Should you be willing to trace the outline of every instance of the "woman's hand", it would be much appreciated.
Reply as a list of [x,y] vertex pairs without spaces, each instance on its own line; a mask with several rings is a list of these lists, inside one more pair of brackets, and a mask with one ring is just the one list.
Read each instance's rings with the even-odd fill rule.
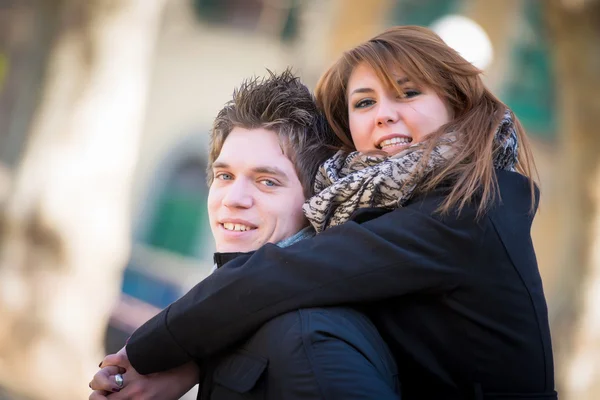
[[116,374],[123,374],[126,372],[124,368],[116,366],[108,366],[99,370],[94,376],[91,382],[89,383],[89,387],[95,391],[89,397],[90,400],[98,400],[105,399],[111,393],[115,393],[121,390],[115,379]]
[[[171,400],[177,400],[193,387],[198,382],[199,372],[197,365],[192,363],[164,372],[146,375],[139,375],[131,365],[122,375],[123,381],[123,387],[119,388],[115,379],[116,375],[125,369],[114,365],[105,366],[95,374],[90,386],[95,391],[90,395],[89,400],[106,400],[110,394],[110,400]],[[113,359],[107,357],[102,365],[105,365]]]

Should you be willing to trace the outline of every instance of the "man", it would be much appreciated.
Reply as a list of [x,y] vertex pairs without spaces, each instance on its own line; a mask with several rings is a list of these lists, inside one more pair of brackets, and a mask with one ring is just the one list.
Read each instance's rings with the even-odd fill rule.
[[[218,267],[242,252],[251,252],[266,243],[277,243],[282,248],[313,234],[301,210],[304,200],[312,194],[312,185],[318,166],[330,155],[336,143],[309,91],[287,70],[281,75],[271,74],[267,79],[246,81],[234,92],[233,99],[218,113],[211,135],[208,176],[210,188],[208,200],[209,221],[216,245],[215,263]],[[127,372],[115,366],[106,368],[96,375],[90,387],[119,392],[110,395],[112,399],[142,398],[147,399],[176,399],[201,379],[199,397],[212,400],[244,398],[290,399],[297,398],[396,399],[396,369],[387,347],[370,321],[362,314],[347,308],[297,310],[280,316],[261,327],[248,341],[218,357],[196,360],[201,365],[200,372],[193,362],[173,370],[142,378],[125,360],[127,356],[123,350],[115,358]],[[95,391],[89,400],[104,399],[107,392]],[[122,378],[124,386],[121,391],[117,384]],[[195,346],[192,339],[187,345]],[[110,363],[110,355],[104,365]]]

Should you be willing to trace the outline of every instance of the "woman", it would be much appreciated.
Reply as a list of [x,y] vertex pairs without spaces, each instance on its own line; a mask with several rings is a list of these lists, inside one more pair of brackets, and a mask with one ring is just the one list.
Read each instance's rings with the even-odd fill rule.
[[[398,365],[403,399],[556,399],[552,355],[546,305],[529,231],[537,205],[537,194],[530,174],[534,168],[529,145],[519,122],[501,101],[484,87],[479,71],[428,29],[418,27],[395,27],[352,49],[325,73],[317,88],[317,99],[336,133],[352,153],[340,152],[324,164],[316,184],[321,192],[305,203],[305,213],[320,234],[284,249],[267,244],[253,254],[236,258],[134,333],[125,350],[133,368],[145,374],[175,367],[193,358],[204,359],[243,338],[276,315],[298,308],[342,304],[362,305],[390,347]],[[195,327],[185,323],[193,318],[200,322]],[[195,346],[177,345],[195,339]],[[260,293],[249,290],[260,285]]]

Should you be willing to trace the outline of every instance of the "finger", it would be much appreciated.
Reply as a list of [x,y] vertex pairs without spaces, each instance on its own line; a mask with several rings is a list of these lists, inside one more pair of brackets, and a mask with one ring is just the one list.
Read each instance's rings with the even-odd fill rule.
[[89,400],[108,400],[107,395],[108,397],[109,392],[97,390],[96,390],[92,392],[93,393],[89,396]]
[[107,364],[103,366],[103,365],[101,362],[99,366],[100,369],[109,367],[113,368],[117,368],[116,372],[114,372],[114,374],[119,373],[123,374],[127,372],[126,368],[124,368],[120,366]]
[[113,392],[117,389],[120,389],[116,383],[115,379],[115,375],[119,372],[119,368],[115,366],[110,366],[102,369],[95,374],[90,384],[90,388],[94,390],[103,390]]
[[109,400],[126,400],[137,399],[141,399],[145,398],[140,396],[124,388],[121,392],[117,393],[111,393],[111,394],[107,396]]
[[[112,367],[116,367],[118,372],[117,373],[123,374],[127,372],[127,369],[123,367],[119,366],[109,366]],[[109,367],[108,365],[107,367]]]
[[109,400],[120,400],[143,399],[148,398],[148,396],[141,392],[139,383],[132,377],[125,374],[123,375],[124,383],[124,387],[118,392],[114,392],[107,396]]
[[[113,366],[119,366],[125,369],[130,365],[128,359],[122,354],[111,354],[106,356],[102,362],[101,361],[100,367]],[[124,373],[125,371],[121,372]]]

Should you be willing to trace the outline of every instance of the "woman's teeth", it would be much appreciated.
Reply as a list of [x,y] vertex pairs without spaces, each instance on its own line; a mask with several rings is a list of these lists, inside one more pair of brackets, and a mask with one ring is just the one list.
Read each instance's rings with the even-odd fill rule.
[[401,144],[401,145],[408,144],[412,142],[412,138],[404,137],[396,137],[394,138],[385,140],[380,143],[380,148],[382,149],[386,149],[384,148],[388,147]]
[[229,223],[223,223],[223,227],[227,230],[232,231],[244,231],[251,230],[252,228],[241,224]]

